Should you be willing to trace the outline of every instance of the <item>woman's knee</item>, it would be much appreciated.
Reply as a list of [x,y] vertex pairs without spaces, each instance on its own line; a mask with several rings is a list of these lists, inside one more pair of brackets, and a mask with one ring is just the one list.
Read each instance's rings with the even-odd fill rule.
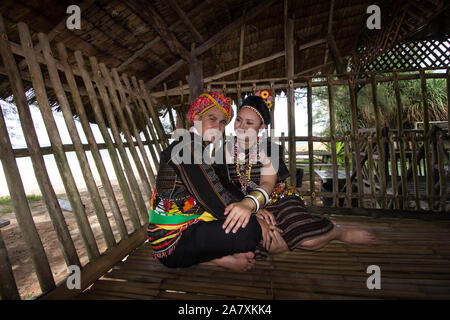
[[261,240],[262,236],[262,231],[260,226],[255,216],[252,216],[249,221],[245,228],[240,228],[236,235],[236,241],[240,243],[244,246],[243,250],[248,251],[253,250],[258,244]]

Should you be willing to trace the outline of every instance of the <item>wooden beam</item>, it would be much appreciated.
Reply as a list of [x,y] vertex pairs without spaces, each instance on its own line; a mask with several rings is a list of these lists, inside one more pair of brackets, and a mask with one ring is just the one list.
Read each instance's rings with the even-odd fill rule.
[[170,51],[175,54],[181,57],[185,60],[189,60],[190,54],[188,50],[182,45],[169,28],[163,19],[148,1],[140,0],[130,0],[125,2],[143,21],[153,27],[157,32],[161,38],[167,45]]
[[[195,56],[199,56],[221,41],[227,36],[234,30],[247,22],[252,19],[265,10],[276,1],[274,0],[266,0],[253,8],[251,12],[245,14],[228,25],[224,28],[218,33],[196,48],[195,52]],[[167,69],[146,83],[145,85],[147,89],[150,89],[162,81],[176,71],[186,63],[179,60]]]
[[[189,85],[190,95],[190,103],[196,99],[203,91],[204,84],[203,73],[203,66],[202,61],[198,59],[192,53],[189,68],[190,66],[190,73],[187,80]],[[166,92],[167,94],[167,89]]]
[[[241,27],[240,38],[240,44],[239,59],[239,63],[238,67],[242,67],[243,61],[244,42],[245,34],[245,25],[244,23]],[[242,80],[241,79],[242,74],[242,70],[240,70],[238,74],[238,81]],[[240,100],[240,97],[239,98]]]
[[168,0],[169,4],[174,11],[176,12],[179,17],[188,28],[190,31],[193,37],[198,43],[202,43],[204,42],[204,38],[203,37],[198,31],[187,16],[185,12],[180,8],[176,1],[177,0]]
[[160,40],[162,39],[159,36],[147,43],[133,54],[133,55],[121,64],[117,69],[119,72],[121,71],[127,66],[142,55],[145,52],[154,44]]
[[299,46],[299,51],[304,50],[311,47],[322,44],[327,42],[326,38],[323,38],[319,39],[303,44]]
[[328,43],[329,51],[331,55],[332,59],[335,64],[336,70],[338,74],[343,74],[346,72],[344,64],[342,63],[342,59],[338,48],[334,38],[332,34],[327,34],[326,38]]

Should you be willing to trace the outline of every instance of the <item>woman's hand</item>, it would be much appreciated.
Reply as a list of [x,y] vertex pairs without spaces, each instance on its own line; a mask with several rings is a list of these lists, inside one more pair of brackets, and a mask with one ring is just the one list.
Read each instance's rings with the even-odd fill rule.
[[254,204],[252,200],[245,198],[239,202],[233,203],[227,206],[223,214],[227,217],[223,225],[223,229],[226,229],[225,232],[228,233],[232,230],[233,233],[236,233],[239,227],[245,228],[249,222],[254,206]]
[[257,219],[261,227],[262,231],[262,235],[263,245],[266,249],[268,252],[272,244],[273,241],[276,240],[275,236],[275,232],[280,232],[281,234],[282,230],[273,225],[269,225],[263,218],[259,217],[257,217]]
[[256,214],[256,216],[265,220],[268,224],[272,225],[276,225],[276,221],[274,215],[269,211],[265,209],[260,209]]

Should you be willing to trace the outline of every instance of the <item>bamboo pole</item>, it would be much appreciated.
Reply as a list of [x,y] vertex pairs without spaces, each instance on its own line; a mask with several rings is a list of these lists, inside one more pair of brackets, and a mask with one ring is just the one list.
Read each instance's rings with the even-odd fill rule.
[[[101,95],[103,100],[103,110],[106,114],[113,137],[118,146],[118,151],[130,185],[141,216],[145,216],[147,213],[147,209],[143,200],[140,188],[135,176],[127,153],[125,149],[113,111],[111,102],[102,78],[101,77],[101,73],[95,57],[90,57],[90,62],[94,76],[94,80]],[[130,152],[135,148],[132,140],[129,148]],[[138,217],[132,217],[137,220],[138,226],[141,225]],[[111,95],[117,101],[117,95],[115,93]],[[138,168],[140,162],[135,159],[135,163]]]
[[[80,121],[87,140],[90,146],[91,153],[97,168],[112,213],[119,231],[120,236],[122,240],[128,237],[127,231],[113,188],[109,179],[107,171],[100,153],[100,150],[93,133],[84,107],[72,69],[68,62],[68,58],[67,51],[63,43],[57,43],[60,60],[64,68],[65,77],[70,88],[72,98],[74,103],[75,109]],[[120,183],[123,170],[119,170],[119,175],[116,170],[117,179]],[[101,126],[99,123],[99,129]],[[125,194],[124,197],[126,199]]]
[[283,161],[286,162],[286,156],[285,139],[285,134],[283,131],[281,134],[281,139],[280,137],[282,149],[283,155]]
[[[147,126],[154,143],[154,146],[156,149],[158,157],[159,157],[162,150],[161,149],[161,145],[158,141],[158,138],[156,134],[154,128],[156,127],[152,124],[151,119],[151,117],[148,112],[144,101],[143,94],[138,85],[137,79],[133,76],[131,77],[132,81],[132,86],[133,86],[136,93],[136,96],[140,105],[146,121],[147,122]],[[159,168],[159,160],[154,163],[158,171]]]
[[[7,72],[9,81],[18,111],[22,129],[26,133],[25,138],[37,182],[41,191],[65,260],[67,265],[75,264],[80,266],[80,261],[68,229],[49,177],[40,149],[39,143],[32,119],[17,65],[10,49],[2,17],[0,13],[0,53]],[[9,141],[1,110],[0,114],[4,128],[0,135],[0,140],[5,139],[0,145],[4,149],[0,154],[5,169],[5,177],[11,184],[9,188],[15,212],[19,225],[24,232],[24,239],[31,254],[31,258],[37,274],[39,282],[43,291],[51,289],[54,285],[52,275],[48,268],[48,263],[45,253],[39,244],[40,240],[37,235],[26,200],[25,194],[16,163],[14,154],[10,154],[6,151],[13,152]]]
[[[121,98],[122,106],[119,113],[119,120],[122,119],[124,120],[124,127],[127,133],[125,136],[129,135],[130,140],[129,144],[133,142],[132,135],[135,139],[137,141],[139,150],[144,163],[144,165],[147,171],[147,176],[150,180],[150,187],[148,195],[148,199],[150,199],[152,195],[152,190],[155,183],[155,175],[151,166],[146,152],[141,139],[132,113],[126,96],[118,74],[116,69],[113,69],[112,72],[114,78],[115,84],[119,91],[119,94]],[[104,64],[100,63],[100,67],[102,70],[103,74],[107,73],[107,79],[110,75]],[[128,117],[128,122],[123,114],[122,109],[124,109]],[[131,132],[130,129],[128,123],[131,125]],[[136,148],[133,148],[137,153]],[[142,172],[145,173],[145,170]]]
[[[43,292],[49,291],[55,287],[55,284],[50,266],[40,238],[33,220],[19,172],[13,153],[11,144],[4,119],[0,108],[0,149],[1,159],[11,199],[14,209],[16,219],[22,232],[22,236],[26,244],[28,250],[41,288]],[[0,278],[3,284],[3,277],[7,279],[4,284],[7,288],[5,293],[14,295],[14,286],[12,286],[7,265],[8,265],[8,256],[2,239],[1,249],[0,253],[5,256],[0,257],[1,269],[6,269],[6,273]],[[0,46],[3,54],[3,44]],[[17,66],[14,64],[16,68],[18,73]],[[15,95],[17,104],[17,98]]]
[[167,85],[165,81],[163,84],[165,94],[166,106],[169,117],[170,122],[172,127],[172,131],[176,130],[176,127],[172,112],[172,108],[170,107],[169,98],[167,92]]
[[[20,300],[21,298],[19,293],[17,287],[12,269],[7,250],[2,234],[0,230],[0,296],[2,300]],[[6,225],[10,222],[0,218],[0,229]],[[3,119],[0,111],[0,123]]]
[[312,81],[308,81],[307,94],[307,102],[308,124],[308,143],[309,165],[310,191],[311,197],[311,205],[315,205],[315,176],[314,167],[313,148],[314,148],[312,139],[313,131],[312,107]]
[[[122,192],[124,197],[129,214],[135,230],[140,229],[140,223],[135,204],[131,195],[131,192],[126,179],[121,165],[117,156],[116,150],[106,125],[100,105],[97,98],[93,84],[85,66],[84,59],[80,51],[75,51],[75,56],[79,70],[80,70],[82,78],[89,95],[91,105],[94,112],[95,118],[103,138],[108,148],[108,151]],[[127,156],[126,159],[122,158],[127,176],[128,176],[130,167]],[[115,141],[117,145],[117,150],[123,150],[122,142],[119,135],[119,139]],[[106,95],[106,89],[102,86],[98,86],[101,94]],[[104,99],[104,103],[110,103],[105,96]],[[120,151],[120,155],[123,156],[124,152]]]
[[359,137],[357,119],[357,99],[355,89],[355,84],[353,79],[349,78],[348,81],[350,97],[351,107],[351,112],[352,122],[351,120],[352,128],[352,148],[356,159],[356,163],[352,162],[353,171],[355,171],[355,166],[356,168],[359,197],[358,202],[358,208],[363,206],[362,198],[363,200],[364,191],[362,178],[361,157],[361,151],[359,141]]
[[272,106],[270,110],[271,123],[270,124],[270,135],[272,138],[274,134],[275,136],[275,121],[274,117],[275,111],[275,106],[276,94],[274,88],[274,84],[272,81],[270,84],[270,93],[273,98]]
[[391,176],[392,194],[394,201],[394,209],[400,209],[398,195],[398,184],[397,179],[398,175],[397,170],[397,162],[395,150],[394,146],[395,140],[394,134],[390,134],[392,135],[389,138],[389,142],[391,161]]
[[403,106],[401,100],[401,96],[399,88],[398,79],[398,73],[394,71],[394,87],[396,102],[397,119],[398,127],[398,139],[400,154],[400,160],[401,164],[400,168],[401,172],[401,181],[402,209],[407,209],[407,197],[408,193],[407,182],[407,177],[406,160],[404,139],[403,122]]
[[[130,95],[137,109],[140,105],[141,108],[138,110],[142,112],[142,113],[137,114],[137,116],[141,116],[143,115],[145,125],[146,124],[148,124],[148,120],[149,120],[143,112],[142,111],[144,110],[141,105],[141,101],[140,98],[137,93],[131,86],[130,82],[128,78],[124,73],[122,76],[124,82],[127,89],[131,94]],[[148,148],[154,164],[155,166],[156,172],[159,168],[158,163],[158,159],[154,149],[152,145],[148,143]],[[147,142],[151,141],[149,134],[147,130],[147,126],[143,125],[145,126],[141,129]]]
[[97,258],[100,254],[96,241],[88,220],[80,195],[65,154],[63,148],[62,142],[49,104],[47,95],[43,81],[43,76],[35,56],[30,34],[27,25],[22,22],[17,24],[22,46],[32,79],[35,94],[51,144],[54,150],[54,154],[55,160],[66,191],[67,196],[72,207],[75,218],[86,248],[89,259],[91,261]]
[[413,179],[414,186],[415,198],[416,210],[421,210],[420,199],[419,201],[418,177],[417,168],[418,170],[417,151],[417,141],[416,134],[412,132],[411,144],[412,142],[412,159],[413,169],[412,167]]
[[330,127],[331,144],[331,148],[333,171],[333,206],[338,207],[338,200],[337,193],[339,192],[338,175],[337,157],[336,150],[336,144],[335,121],[335,114],[334,99],[333,80],[331,75],[327,76],[328,86],[329,111]]
[[429,117],[428,109],[429,109],[427,89],[426,86],[425,74],[423,70],[420,70],[420,75],[422,96],[423,110],[424,134],[424,149],[425,153],[426,175],[426,194],[427,192],[429,210],[433,210],[434,206],[434,201],[433,192],[434,194],[433,185],[434,187],[433,178],[433,171],[430,152]]
[[383,196],[382,207],[384,210],[387,206],[386,192],[387,182],[387,176],[386,163],[385,156],[386,158],[385,152],[382,141],[382,132],[380,124],[380,117],[379,112],[380,112],[378,104],[377,85],[375,74],[376,73],[372,73],[371,76],[372,79],[371,84],[372,93],[373,109],[375,119],[376,129],[376,139],[377,147],[379,158],[379,168],[381,184],[381,192]]
[[350,170],[350,165],[349,161],[350,157],[349,158],[350,150],[350,145],[349,147],[350,139],[350,135],[346,135],[344,143],[344,150],[345,154],[344,159],[345,168],[346,180],[346,206],[347,208],[351,208],[352,204],[351,199],[352,201],[352,184]]
[[143,94],[145,103],[148,110],[151,116],[157,132],[159,137],[159,139],[163,149],[167,147],[168,145],[168,139],[160,120],[158,116],[153,107],[150,96],[142,80],[139,80],[139,85]]
[[79,164],[90,196],[102,231],[107,245],[108,250],[115,245],[115,239],[104,207],[88,161],[87,157],[83,148],[81,140],[75,124],[74,117],[66,95],[63,89],[51,50],[47,36],[40,32],[38,35],[43,54],[46,61],[50,79],[55,89],[56,96],[60,106],[70,136],[73,143]]

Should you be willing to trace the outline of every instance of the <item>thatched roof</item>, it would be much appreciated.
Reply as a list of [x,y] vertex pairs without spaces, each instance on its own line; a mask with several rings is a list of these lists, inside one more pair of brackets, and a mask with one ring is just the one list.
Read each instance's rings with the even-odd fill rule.
[[[189,53],[193,44],[198,49],[206,49],[199,57],[203,63],[203,77],[207,78],[239,66],[241,26],[244,25],[243,65],[283,51],[285,21],[284,14],[285,2],[288,6],[287,17],[294,19],[295,59],[295,74],[332,73],[336,68],[330,57],[327,41],[322,41],[330,30],[345,66],[361,47],[379,46],[375,39],[392,39],[389,46],[412,37],[416,39],[449,37],[449,11],[447,1],[435,0],[406,1],[332,0],[205,0],[87,0],[83,1],[53,0],[39,1],[3,0],[0,5],[0,11],[5,21],[9,40],[20,42],[15,28],[18,21],[26,22],[34,33],[42,32],[55,35],[52,43],[63,42],[70,51],[80,50],[85,56],[96,56],[99,61],[144,81],[155,92],[163,90],[163,82],[171,89],[187,83],[186,77],[189,73]],[[242,71],[241,80],[286,77],[285,59],[283,54],[275,59]],[[65,28],[66,8],[77,3],[81,8],[81,30],[69,30]],[[380,6],[382,17],[382,30],[370,30],[366,29],[367,7],[374,3]],[[405,10],[406,5],[408,11],[397,30],[391,26],[399,13]],[[219,79],[223,81],[238,80],[238,72]],[[171,68],[176,69],[166,77],[155,83],[164,71]],[[320,44],[300,50],[304,45],[317,40]],[[215,37],[222,35],[218,41],[214,42]],[[6,81],[2,75],[0,80]]]

